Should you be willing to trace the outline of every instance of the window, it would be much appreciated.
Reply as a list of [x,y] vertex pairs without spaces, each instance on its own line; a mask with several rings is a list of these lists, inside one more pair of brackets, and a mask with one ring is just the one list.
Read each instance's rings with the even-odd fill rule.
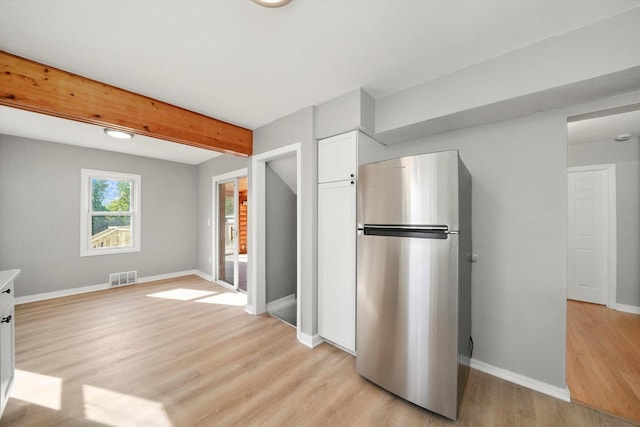
[[140,251],[140,199],[141,179],[139,175],[86,169],[81,169],[81,241],[80,256],[88,256]]

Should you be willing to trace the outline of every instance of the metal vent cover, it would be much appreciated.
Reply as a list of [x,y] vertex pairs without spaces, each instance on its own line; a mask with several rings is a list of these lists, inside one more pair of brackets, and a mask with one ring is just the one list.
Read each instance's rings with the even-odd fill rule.
[[111,288],[116,287],[133,284],[137,282],[137,271],[128,271],[130,272],[110,273],[109,276],[109,284]]

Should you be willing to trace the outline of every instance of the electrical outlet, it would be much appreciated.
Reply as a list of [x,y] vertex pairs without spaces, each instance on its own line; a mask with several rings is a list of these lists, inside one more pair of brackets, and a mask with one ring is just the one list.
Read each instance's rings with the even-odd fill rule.
[[213,263],[212,262],[212,260],[211,255],[208,260],[209,264]]

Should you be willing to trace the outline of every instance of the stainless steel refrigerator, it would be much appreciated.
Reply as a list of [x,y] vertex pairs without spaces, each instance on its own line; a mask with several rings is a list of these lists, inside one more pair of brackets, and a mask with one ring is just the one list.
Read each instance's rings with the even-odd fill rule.
[[451,419],[456,419],[467,378],[472,348],[471,334],[471,177],[456,150],[401,158],[360,166],[358,178],[357,298],[356,370],[359,374],[400,397]]

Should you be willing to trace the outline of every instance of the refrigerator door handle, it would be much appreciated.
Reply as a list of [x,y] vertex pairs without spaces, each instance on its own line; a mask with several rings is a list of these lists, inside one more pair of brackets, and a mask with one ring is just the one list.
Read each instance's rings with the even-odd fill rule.
[[437,225],[392,225],[370,224],[365,224],[362,230],[364,235],[377,236],[410,237],[419,238],[442,239],[448,239],[448,234],[452,234],[454,233],[449,231],[447,226]]

